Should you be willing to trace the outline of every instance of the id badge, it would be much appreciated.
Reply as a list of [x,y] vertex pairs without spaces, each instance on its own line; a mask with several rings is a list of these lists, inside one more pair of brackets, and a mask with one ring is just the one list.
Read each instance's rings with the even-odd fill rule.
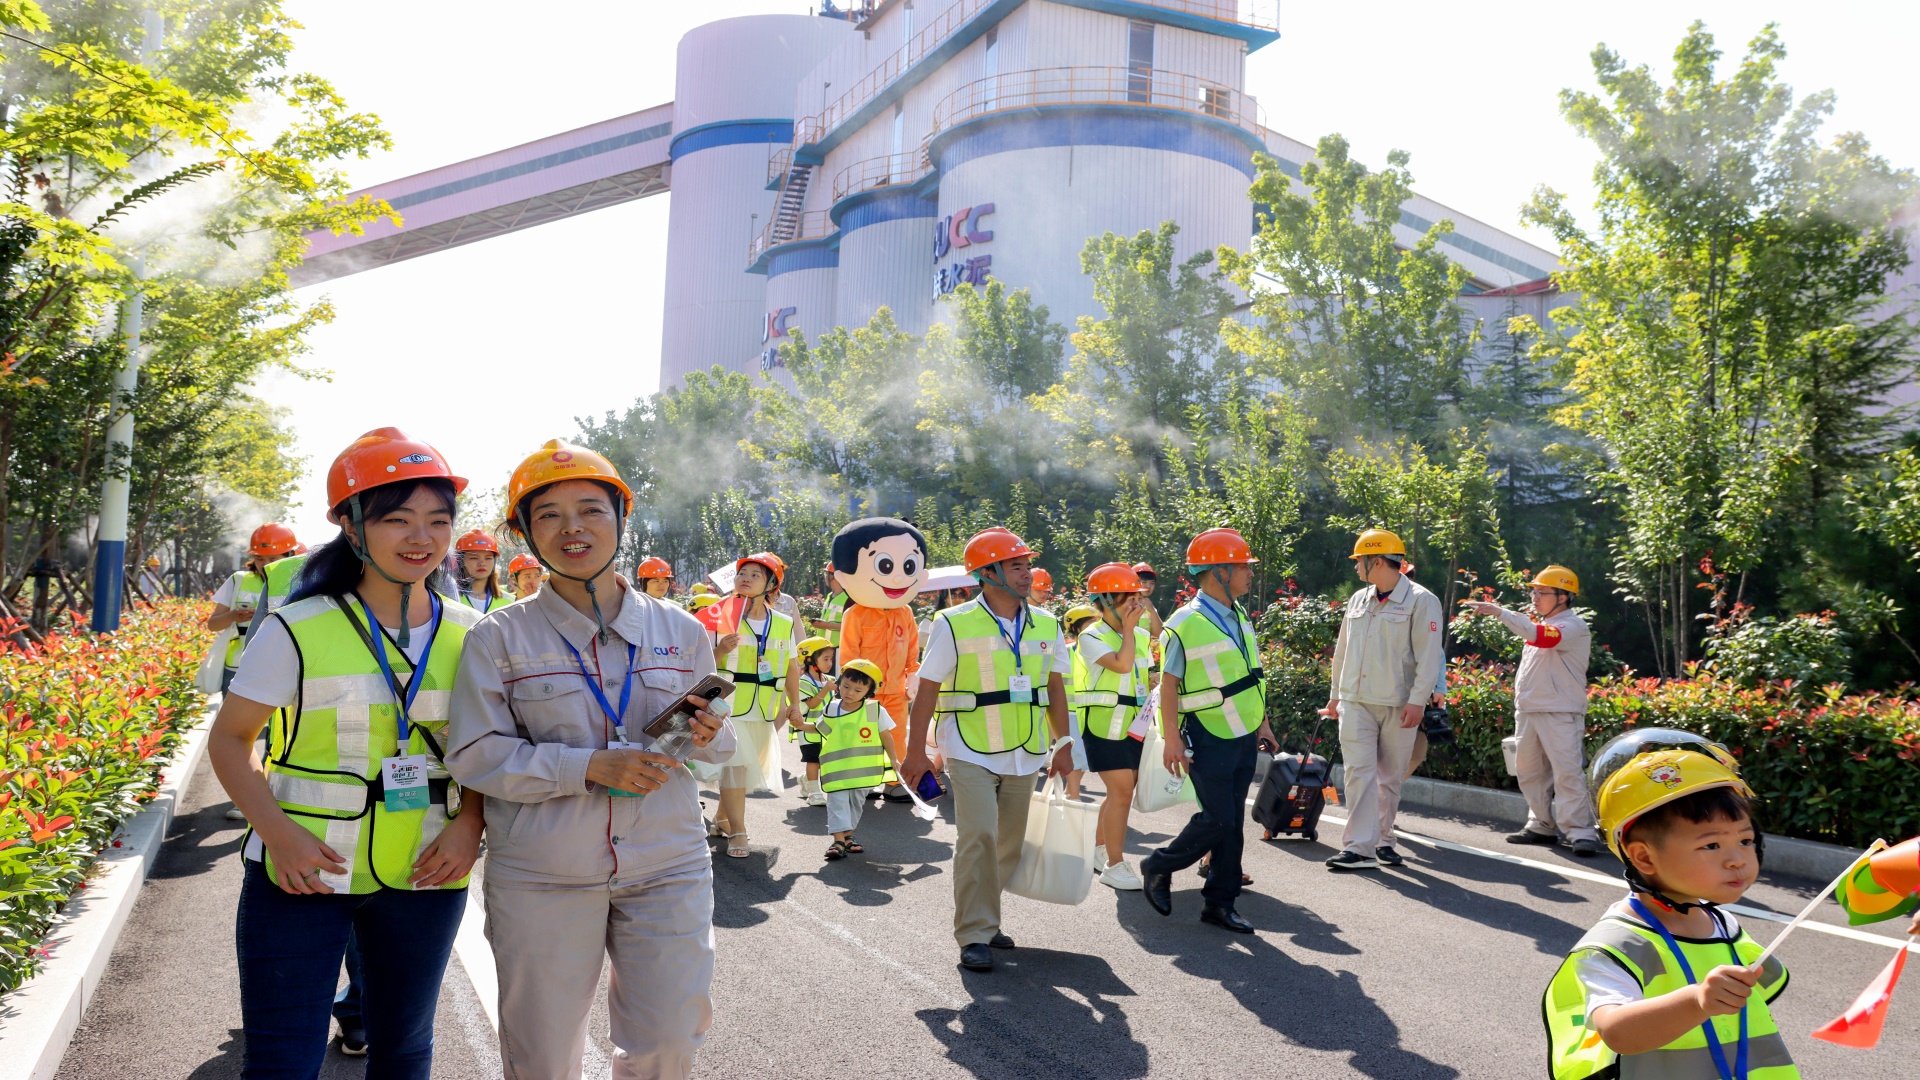
[[424,755],[401,755],[382,759],[384,798],[385,808],[389,813],[424,809],[429,805],[428,760]]
[[[641,749],[637,746],[617,739],[611,739],[607,745],[607,750]],[[644,793],[627,791],[609,787],[608,792],[612,797],[643,797]]]
[[1011,677],[1009,681],[1010,700],[1014,703],[1027,704],[1033,702],[1033,694],[1032,677],[1018,674]]
[[758,677],[764,681],[773,679],[774,673],[772,664],[763,659],[758,662],[757,673]]

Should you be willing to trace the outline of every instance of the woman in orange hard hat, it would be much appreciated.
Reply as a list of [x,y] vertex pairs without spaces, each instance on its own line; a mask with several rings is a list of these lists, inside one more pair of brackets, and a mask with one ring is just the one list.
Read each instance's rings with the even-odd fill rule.
[[668,598],[673,582],[673,572],[669,563],[662,558],[651,556],[642,560],[636,568],[635,577],[645,594],[660,599]]
[[[277,522],[265,522],[251,534],[244,568],[229,576],[215,593],[213,599],[214,609],[204,623],[205,627],[218,633],[213,648],[220,654],[213,662],[221,665],[217,690],[224,691],[231,681],[253,620],[285,600],[285,591],[271,594],[266,569],[269,564],[290,554],[298,543],[291,528]],[[210,674],[212,665],[205,666]]]
[[[611,960],[613,989],[607,1003],[620,1076],[687,1077],[711,1019],[713,872],[703,836],[698,790],[683,760],[726,760],[734,737],[721,712],[689,691],[715,668],[704,628],[679,606],[645,595],[614,571],[632,494],[611,463],[592,450],[554,440],[521,461],[507,484],[509,525],[552,573],[548,588],[479,622],[454,687],[448,763],[460,781],[485,794],[501,825],[490,846],[484,885],[489,939],[498,977],[498,1028],[503,1071],[513,1077],[579,1076],[600,971]],[[692,746],[677,750],[642,731],[656,717],[680,705],[691,711]]]
[[[363,434],[334,460],[326,481],[331,516],[341,533],[311,554],[288,601],[256,624],[208,742],[208,756],[222,784],[249,823],[236,933],[247,1075],[317,1076],[323,1063],[337,979],[351,940],[358,955],[356,975],[379,1010],[360,1045],[378,1075],[426,1078],[431,1067],[433,1024],[441,980],[467,900],[466,885],[485,827],[483,799],[450,783],[442,766],[451,693],[467,634],[480,615],[450,599],[441,568],[452,541],[456,496],[465,487],[434,447],[391,427]],[[271,718],[275,722],[264,769],[253,742]],[[343,1030],[343,1049],[354,1050],[352,1032]]]
[[543,567],[537,558],[529,554],[523,553],[514,556],[509,562],[508,567],[509,576],[513,584],[516,602],[529,600],[540,591],[544,573]]
[[458,571],[462,583],[459,588],[460,600],[483,614],[510,605],[514,599],[505,595],[500,584],[497,566],[500,549],[493,536],[480,529],[474,529],[459,538],[455,544]]
[[783,723],[800,719],[799,698],[800,675],[798,642],[793,637],[794,619],[774,608],[771,601],[784,577],[785,564],[773,553],[761,552],[741,558],[735,563],[734,595],[747,601],[730,632],[718,635],[716,650],[718,667],[730,674],[735,686],[731,709],[739,746],[720,772],[718,810],[714,818],[713,833],[725,837],[728,857],[744,858],[750,855],[745,816],[745,797],[750,792],[778,792],[784,786],[776,730]]
[[1150,648],[1144,620],[1149,609],[1144,596],[1145,586],[1134,569],[1121,562],[1103,564],[1089,573],[1085,587],[1097,619],[1079,634],[1074,647],[1083,668],[1085,685],[1074,702],[1088,769],[1101,775],[1106,794],[1099,816],[1100,882],[1118,890],[1140,889],[1142,879],[1123,858],[1129,808],[1139,770],[1147,724],[1151,723]]

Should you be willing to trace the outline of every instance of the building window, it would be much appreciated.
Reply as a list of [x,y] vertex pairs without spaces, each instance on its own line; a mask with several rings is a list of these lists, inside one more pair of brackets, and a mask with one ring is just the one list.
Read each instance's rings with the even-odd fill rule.
[[1152,96],[1152,78],[1154,43],[1154,24],[1134,21],[1128,23],[1127,90],[1127,100],[1131,103],[1150,103]]
[[988,30],[985,39],[983,68],[985,79],[984,85],[983,104],[988,111],[997,108],[998,88],[999,58],[997,26]]
[[[910,48],[914,35],[914,8],[910,2],[903,8],[903,45]],[[910,54],[907,58],[908,62],[912,62],[913,58]]]
[[896,157],[902,153],[904,136],[904,109],[903,102],[896,102],[893,113],[892,122],[892,148],[891,153]]

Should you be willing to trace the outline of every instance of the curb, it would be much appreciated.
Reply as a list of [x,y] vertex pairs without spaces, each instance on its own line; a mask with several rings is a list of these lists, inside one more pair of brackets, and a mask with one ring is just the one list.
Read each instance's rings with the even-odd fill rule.
[[148,806],[122,824],[116,835],[124,846],[107,848],[96,862],[86,888],[71,899],[44,939],[54,954],[40,972],[0,1002],[0,1080],[51,1080],[103,975],[166,834],[205,751],[214,714],[211,706],[203,719],[190,730],[163,773],[157,795]]
[[[1400,800],[1405,804],[1488,818],[1517,827],[1526,825],[1529,815],[1525,799],[1519,792],[1479,787],[1415,776],[1404,783]],[[1846,847],[1765,833],[1765,868],[1771,873],[1824,882],[1840,875],[1862,851]],[[1331,766],[1332,783],[1344,795],[1344,767],[1338,764]]]

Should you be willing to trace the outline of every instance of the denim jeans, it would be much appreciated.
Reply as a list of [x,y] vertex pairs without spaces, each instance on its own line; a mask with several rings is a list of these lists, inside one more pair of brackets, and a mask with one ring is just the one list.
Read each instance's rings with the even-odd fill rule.
[[314,1080],[325,1058],[335,988],[350,937],[358,944],[364,981],[364,1017],[369,1046],[368,1080],[429,1080],[433,1045],[433,1027],[439,990],[466,901],[466,889],[413,891],[386,889],[367,894],[294,895],[284,892],[270,879],[260,862],[247,862],[237,917],[237,941],[245,1048],[243,1075],[251,1080]]
[[351,1028],[363,1028],[363,974],[357,939],[350,932],[344,962],[349,984],[336,993],[331,1013],[344,1032]]
[[1183,723],[1182,734],[1193,755],[1188,768],[1201,808],[1171,842],[1142,860],[1141,873],[1174,873],[1186,869],[1211,852],[1210,871],[1201,895],[1209,906],[1232,909],[1241,890],[1245,803],[1256,766],[1257,736],[1253,733],[1233,739],[1218,738],[1194,720]]

